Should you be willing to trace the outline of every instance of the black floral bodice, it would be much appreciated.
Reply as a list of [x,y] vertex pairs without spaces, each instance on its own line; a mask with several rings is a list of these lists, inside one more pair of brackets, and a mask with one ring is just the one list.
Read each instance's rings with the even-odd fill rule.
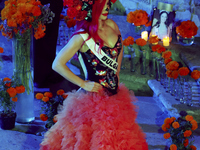
[[[94,81],[99,83],[106,89],[113,94],[115,94],[117,93],[118,83],[118,78],[115,71],[111,69],[101,62],[93,53],[90,49],[88,51],[84,52],[80,52],[80,54],[81,54],[87,70],[88,74],[87,80]],[[122,47],[121,39],[121,35],[118,35],[118,39],[114,47],[112,48],[105,46],[102,47],[102,49],[108,56],[116,61],[117,61],[119,55]]]

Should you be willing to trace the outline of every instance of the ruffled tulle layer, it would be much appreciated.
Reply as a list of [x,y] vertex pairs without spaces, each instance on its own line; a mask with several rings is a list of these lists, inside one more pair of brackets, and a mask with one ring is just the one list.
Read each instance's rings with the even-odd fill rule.
[[41,150],[147,150],[148,148],[145,138],[144,134],[138,125],[135,121],[137,114],[135,110],[135,106],[131,103],[136,99],[129,91],[124,85],[120,85],[118,94],[111,96],[106,95],[106,93],[102,92],[99,94],[95,93],[79,92],[70,92],[68,97],[64,102],[64,106],[62,111],[58,116],[58,122],[45,134],[45,138],[41,144]]

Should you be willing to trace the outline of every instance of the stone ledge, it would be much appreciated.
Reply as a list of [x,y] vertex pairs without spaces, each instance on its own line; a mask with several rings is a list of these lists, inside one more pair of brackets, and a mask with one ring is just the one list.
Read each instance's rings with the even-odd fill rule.
[[171,94],[166,92],[164,87],[160,84],[160,82],[154,79],[152,80],[148,80],[148,82],[147,82],[149,86],[153,91],[154,92],[154,96],[157,100],[159,106],[161,106],[161,108],[163,111],[167,111],[170,116],[178,117],[179,116],[179,112],[184,110],[185,111],[190,115],[192,115],[197,121],[199,124],[200,120],[199,114],[200,112],[199,107],[194,107],[188,106],[185,104],[180,104],[180,102],[176,100],[175,99]]

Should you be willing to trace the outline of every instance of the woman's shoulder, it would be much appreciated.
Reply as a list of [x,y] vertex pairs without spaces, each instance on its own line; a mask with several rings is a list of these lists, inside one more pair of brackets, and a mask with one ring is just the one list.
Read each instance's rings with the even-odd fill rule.
[[111,19],[107,19],[106,22],[107,25],[111,27],[111,28],[117,32],[119,32],[119,28],[115,21],[114,21]]

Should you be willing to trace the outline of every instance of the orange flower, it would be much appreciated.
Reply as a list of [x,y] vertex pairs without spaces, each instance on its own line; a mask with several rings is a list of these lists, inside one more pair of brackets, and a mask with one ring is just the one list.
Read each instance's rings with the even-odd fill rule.
[[189,140],[187,139],[185,139],[183,144],[184,144],[185,147],[187,147],[189,143]]
[[173,122],[172,125],[173,128],[176,129],[180,127],[179,123],[177,122]]
[[12,100],[13,102],[17,102],[18,98],[17,97],[13,97]]
[[188,121],[192,121],[193,119],[194,118],[190,115],[186,115],[188,116],[185,116],[185,119]]
[[177,79],[179,74],[178,75],[178,71],[176,70],[172,71],[171,74],[172,78]]
[[192,131],[190,130],[186,130],[184,133],[184,137],[188,137],[192,135]]
[[174,71],[172,70],[177,70],[179,66],[179,63],[175,61],[171,61],[166,65],[166,69],[170,70]]
[[152,51],[155,52],[156,52],[158,48],[163,47],[161,45],[157,44],[158,45],[153,45],[152,47]]
[[150,21],[144,25],[147,27],[151,26],[152,22],[153,21]]
[[166,118],[164,121],[165,124],[170,124],[174,121],[170,118]]
[[44,96],[42,99],[42,101],[47,102],[49,101],[49,97]]
[[172,71],[171,70],[167,70],[166,73],[167,77],[172,78],[173,78],[172,73]]
[[57,95],[63,95],[64,94],[64,90],[62,89],[61,89],[57,91]]
[[152,37],[149,38],[149,43],[153,44],[158,42],[159,40],[160,39],[156,36]]
[[170,127],[170,125],[168,124],[163,124],[162,126],[162,130],[166,132]]
[[171,117],[171,118],[174,122],[176,119],[175,117]]
[[169,50],[164,52],[163,51],[162,56],[164,59],[169,58],[170,58],[172,54],[171,51],[170,52]]
[[42,12],[41,11],[39,7],[38,6],[34,6],[32,10],[33,15],[36,16],[40,16]]
[[161,53],[166,51],[165,47],[162,46],[156,50],[158,51],[156,52]]
[[146,45],[147,41],[141,38],[137,38],[139,39],[136,39],[136,43],[137,45],[142,46]]
[[123,45],[126,46],[133,45],[134,43],[134,38],[130,36],[123,41]]
[[6,76],[3,80],[3,82],[7,81],[11,81],[11,79],[7,77]]
[[4,51],[4,50],[1,46],[0,48],[0,53],[3,53]]
[[190,129],[195,130],[198,128],[198,124],[197,124],[196,120],[193,120],[189,122],[192,124],[192,128]]
[[76,24],[76,20],[72,18],[69,19],[69,21],[68,19],[66,23],[68,28],[71,28],[75,26]]
[[22,84],[21,86],[19,86],[15,88],[18,94],[23,93],[25,92],[25,88]]
[[191,38],[191,37],[196,35],[198,30],[198,28],[194,22],[190,20],[185,21],[181,22],[181,25],[177,27],[176,28],[176,33],[185,38]]
[[197,148],[193,145],[190,146],[190,147],[192,150],[196,150]]
[[36,99],[41,99],[45,96],[41,93],[37,93],[36,95]]
[[41,24],[40,22],[37,28],[35,28],[34,38],[35,37],[37,39],[39,39],[45,36],[45,33],[44,33],[46,30],[46,26]]
[[164,58],[164,63],[167,64],[171,61],[173,60],[170,58],[166,58],[165,60]]
[[170,150],[177,150],[177,146],[175,144],[171,144],[173,145],[170,145]]
[[61,96],[65,99],[68,97],[68,94],[65,93]]
[[182,67],[180,68],[179,68],[178,72],[180,76],[184,76],[188,75],[190,71],[189,70],[187,67]]
[[166,139],[169,139],[171,137],[170,133],[166,133],[162,136]]
[[191,73],[191,77],[196,80],[200,78],[200,71],[198,70],[193,70]]
[[46,92],[45,91],[44,96],[51,98],[53,97],[53,94],[50,92]]
[[40,114],[40,119],[43,121],[47,121],[48,120],[48,116],[45,114]]
[[53,122],[56,123],[58,118],[57,119],[57,115],[55,115],[53,119]]
[[16,89],[12,87],[11,87],[6,90],[10,97],[15,97],[17,93]]
[[142,10],[136,10],[133,12],[129,12],[127,16],[127,22],[132,23],[134,23],[135,26],[138,26],[147,24],[148,20],[148,15],[146,11]]

